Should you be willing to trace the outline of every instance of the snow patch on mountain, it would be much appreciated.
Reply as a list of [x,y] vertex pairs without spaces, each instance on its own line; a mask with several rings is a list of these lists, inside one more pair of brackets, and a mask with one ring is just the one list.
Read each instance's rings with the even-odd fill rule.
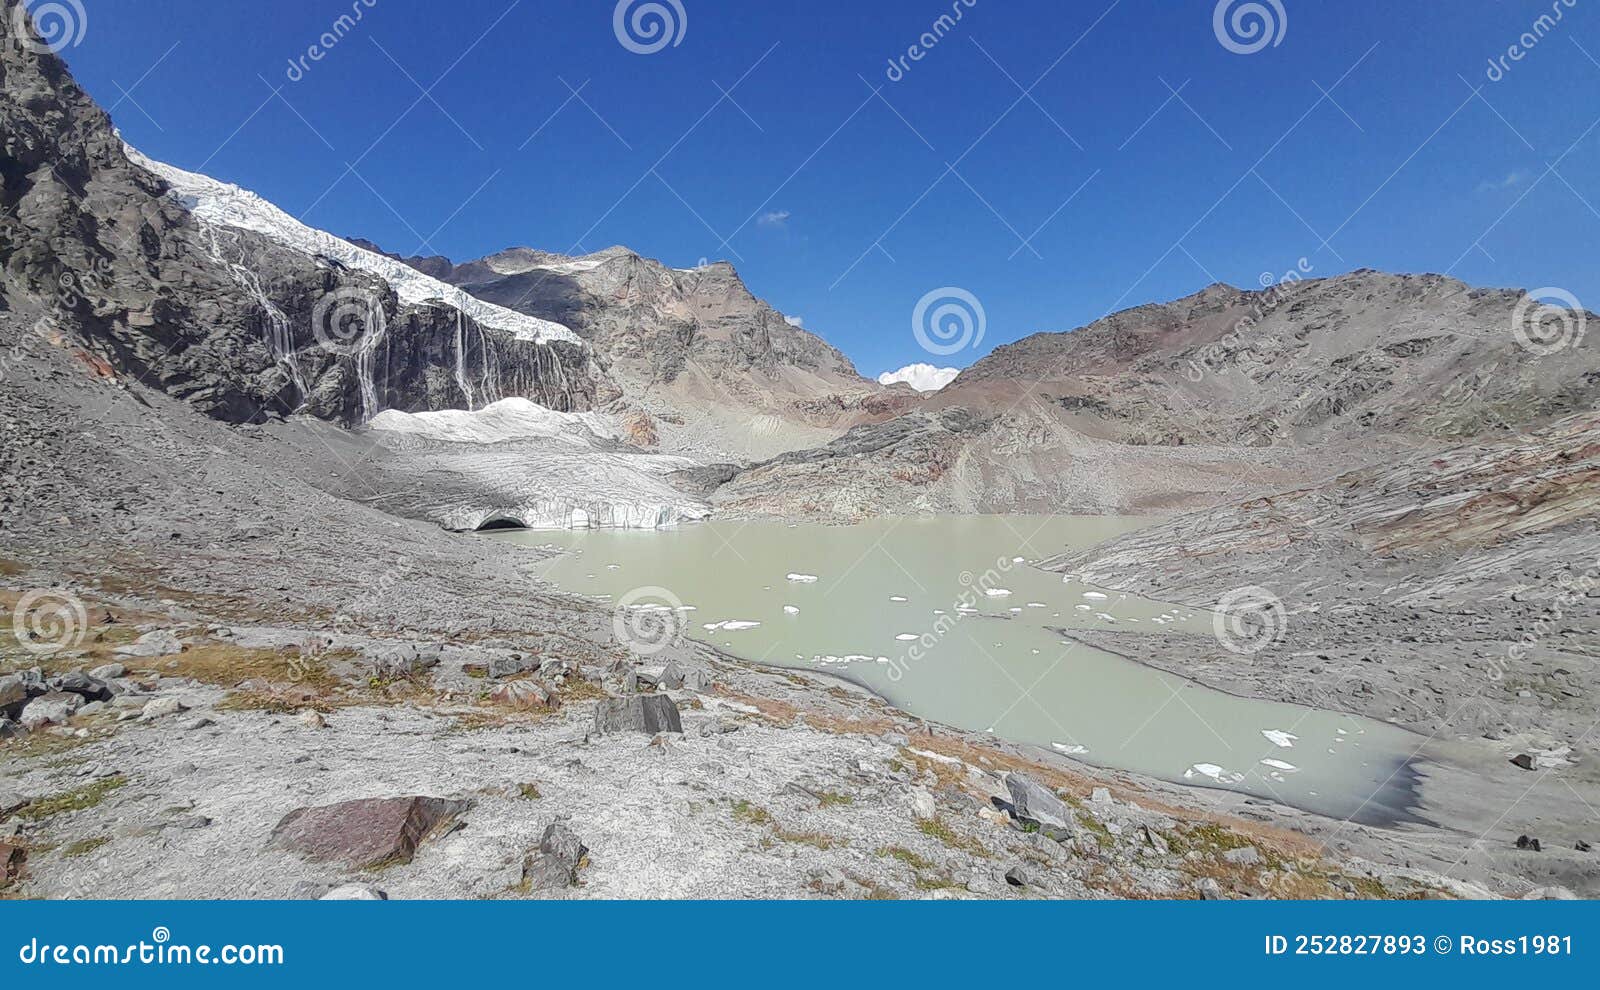
[[581,344],[581,340],[572,330],[558,323],[528,316],[481,300],[395,260],[357,246],[337,236],[305,225],[258,195],[234,185],[150,159],[124,143],[125,150],[132,161],[160,177],[172,187],[172,193],[195,217],[210,223],[253,231],[307,255],[328,257],[344,265],[385,279],[406,305],[434,302],[457,309],[483,326],[510,333],[517,339],[543,343],[558,341]]
[[918,392],[936,392],[950,384],[960,374],[960,369],[952,368],[939,368],[927,363],[914,363],[897,370],[885,372],[879,375],[877,381],[884,386],[900,383],[908,384]]

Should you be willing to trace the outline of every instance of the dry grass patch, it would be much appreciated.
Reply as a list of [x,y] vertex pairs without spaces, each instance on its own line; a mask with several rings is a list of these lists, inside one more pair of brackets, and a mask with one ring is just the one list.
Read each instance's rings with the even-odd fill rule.
[[732,805],[731,812],[733,818],[742,823],[757,826],[772,825],[774,820],[767,810],[746,800],[739,800]]
[[919,822],[919,830],[924,834],[939,841],[949,848],[988,859],[992,855],[983,844],[974,838],[962,835],[953,829],[941,817]]
[[61,854],[64,858],[79,858],[91,854],[111,841],[110,836],[97,836],[76,841],[64,847]]
[[111,793],[127,784],[128,779],[119,775],[100,779],[82,787],[33,801],[15,813],[15,817],[30,821],[38,821],[65,813],[87,810],[98,805]]

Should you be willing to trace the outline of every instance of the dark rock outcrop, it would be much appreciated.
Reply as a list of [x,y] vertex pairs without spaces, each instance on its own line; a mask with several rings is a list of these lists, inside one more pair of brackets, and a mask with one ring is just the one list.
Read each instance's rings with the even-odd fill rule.
[[677,707],[667,695],[657,694],[608,699],[598,702],[595,714],[595,733],[600,734],[623,732],[639,732],[651,735],[663,732],[683,733],[681,718]]
[[[403,306],[383,281],[328,260],[299,253],[252,232],[210,226],[168,195],[167,183],[130,158],[106,113],[78,86],[60,59],[42,46],[15,43],[17,0],[5,0],[0,33],[0,268],[5,280],[0,306],[29,314],[37,342],[81,348],[81,359],[95,374],[162,389],[219,419],[244,424],[298,410],[343,423],[357,422],[381,408],[414,411],[480,406],[499,397],[520,396],[561,411],[588,410],[619,395],[581,344],[525,341],[480,325],[444,305]],[[366,364],[347,348],[321,347],[311,327],[318,303],[343,290],[377,300],[386,331]],[[363,366],[373,395],[363,397]]]
[[538,849],[525,858],[523,866],[523,880],[529,890],[559,890],[578,885],[578,868],[588,851],[576,834],[560,823],[554,823],[545,829]]

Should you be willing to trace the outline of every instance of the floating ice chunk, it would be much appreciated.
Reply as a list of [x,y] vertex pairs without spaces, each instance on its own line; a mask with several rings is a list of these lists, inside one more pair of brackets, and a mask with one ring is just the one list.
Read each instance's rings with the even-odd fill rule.
[[1009,589],[999,588],[993,588],[991,589],[985,589],[986,596],[994,598],[1005,597],[1009,597],[1012,593]]
[[1284,730],[1270,729],[1261,731],[1262,735],[1275,745],[1281,748],[1292,748],[1294,743],[1299,737]]
[[1288,773],[1296,772],[1299,768],[1294,765],[1277,759],[1264,759],[1259,762],[1263,765]]
[[1092,606],[1085,604],[1079,604],[1075,605],[1075,609],[1081,611],[1092,611]]
[[1082,755],[1088,753],[1088,748],[1081,745],[1073,744],[1052,743],[1052,748],[1066,755]]
[[790,573],[785,576],[787,580],[794,583],[804,583],[808,584],[818,582],[818,576],[800,573]]
[[783,605],[783,611],[788,615],[795,615],[799,614],[799,608],[792,605]]
[[1088,600],[1095,601],[1102,601],[1107,600],[1108,596],[1104,593],[1092,591],[1082,593],[1081,597]]
[[1193,779],[1197,776],[1203,776],[1224,784],[1236,784],[1243,780],[1243,775],[1238,773],[1226,770],[1218,765],[1207,763],[1198,763],[1191,766],[1184,774],[1185,779]]
[[1025,558],[1018,556],[1012,558],[1012,563],[1021,563],[1025,562]]
[[900,596],[891,596],[889,600],[893,602],[899,603],[903,603],[908,601],[907,597]]
[[1026,607],[1033,608],[1043,608],[1047,607],[1045,603],[1037,602],[1028,602]]
[[741,620],[731,620],[723,623],[721,628],[726,631],[740,631],[747,630],[759,627],[761,623],[757,621]]
[[1095,617],[1105,622],[1117,622],[1116,618],[1108,613],[1102,612],[1096,612]]
[[907,642],[919,640],[920,636],[916,634],[906,633],[902,633],[895,637],[897,641]]

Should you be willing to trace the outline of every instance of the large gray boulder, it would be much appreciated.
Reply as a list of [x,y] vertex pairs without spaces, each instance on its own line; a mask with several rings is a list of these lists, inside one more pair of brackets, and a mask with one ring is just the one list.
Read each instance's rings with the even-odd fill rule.
[[595,733],[600,734],[623,732],[640,732],[651,735],[663,732],[683,733],[679,710],[668,696],[656,694],[602,700],[597,704],[595,718]]
[[538,849],[526,857],[523,866],[523,879],[529,890],[556,890],[574,886],[578,883],[578,868],[587,850],[578,837],[563,824],[554,823],[545,830]]
[[1038,826],[1041,831],[1053,838],[1069,837],[1076,827],[1076,818],[1072,809],[1049,789],[1023,774],[1013,772],[1006,775],[1005,783],[1011,799],[1013,816],[1021,822]]
[[0,677],[0,717],[18,714],[29,698],[29,693],[20,675],[13,674]]
[[47,724],[61,724],[67,722],[70,717],[82,707],[84,700],[80,695],[62,692],[54,692],[41,695],[28,702],[21,712],[20,722],[26,729],[33,730]]

